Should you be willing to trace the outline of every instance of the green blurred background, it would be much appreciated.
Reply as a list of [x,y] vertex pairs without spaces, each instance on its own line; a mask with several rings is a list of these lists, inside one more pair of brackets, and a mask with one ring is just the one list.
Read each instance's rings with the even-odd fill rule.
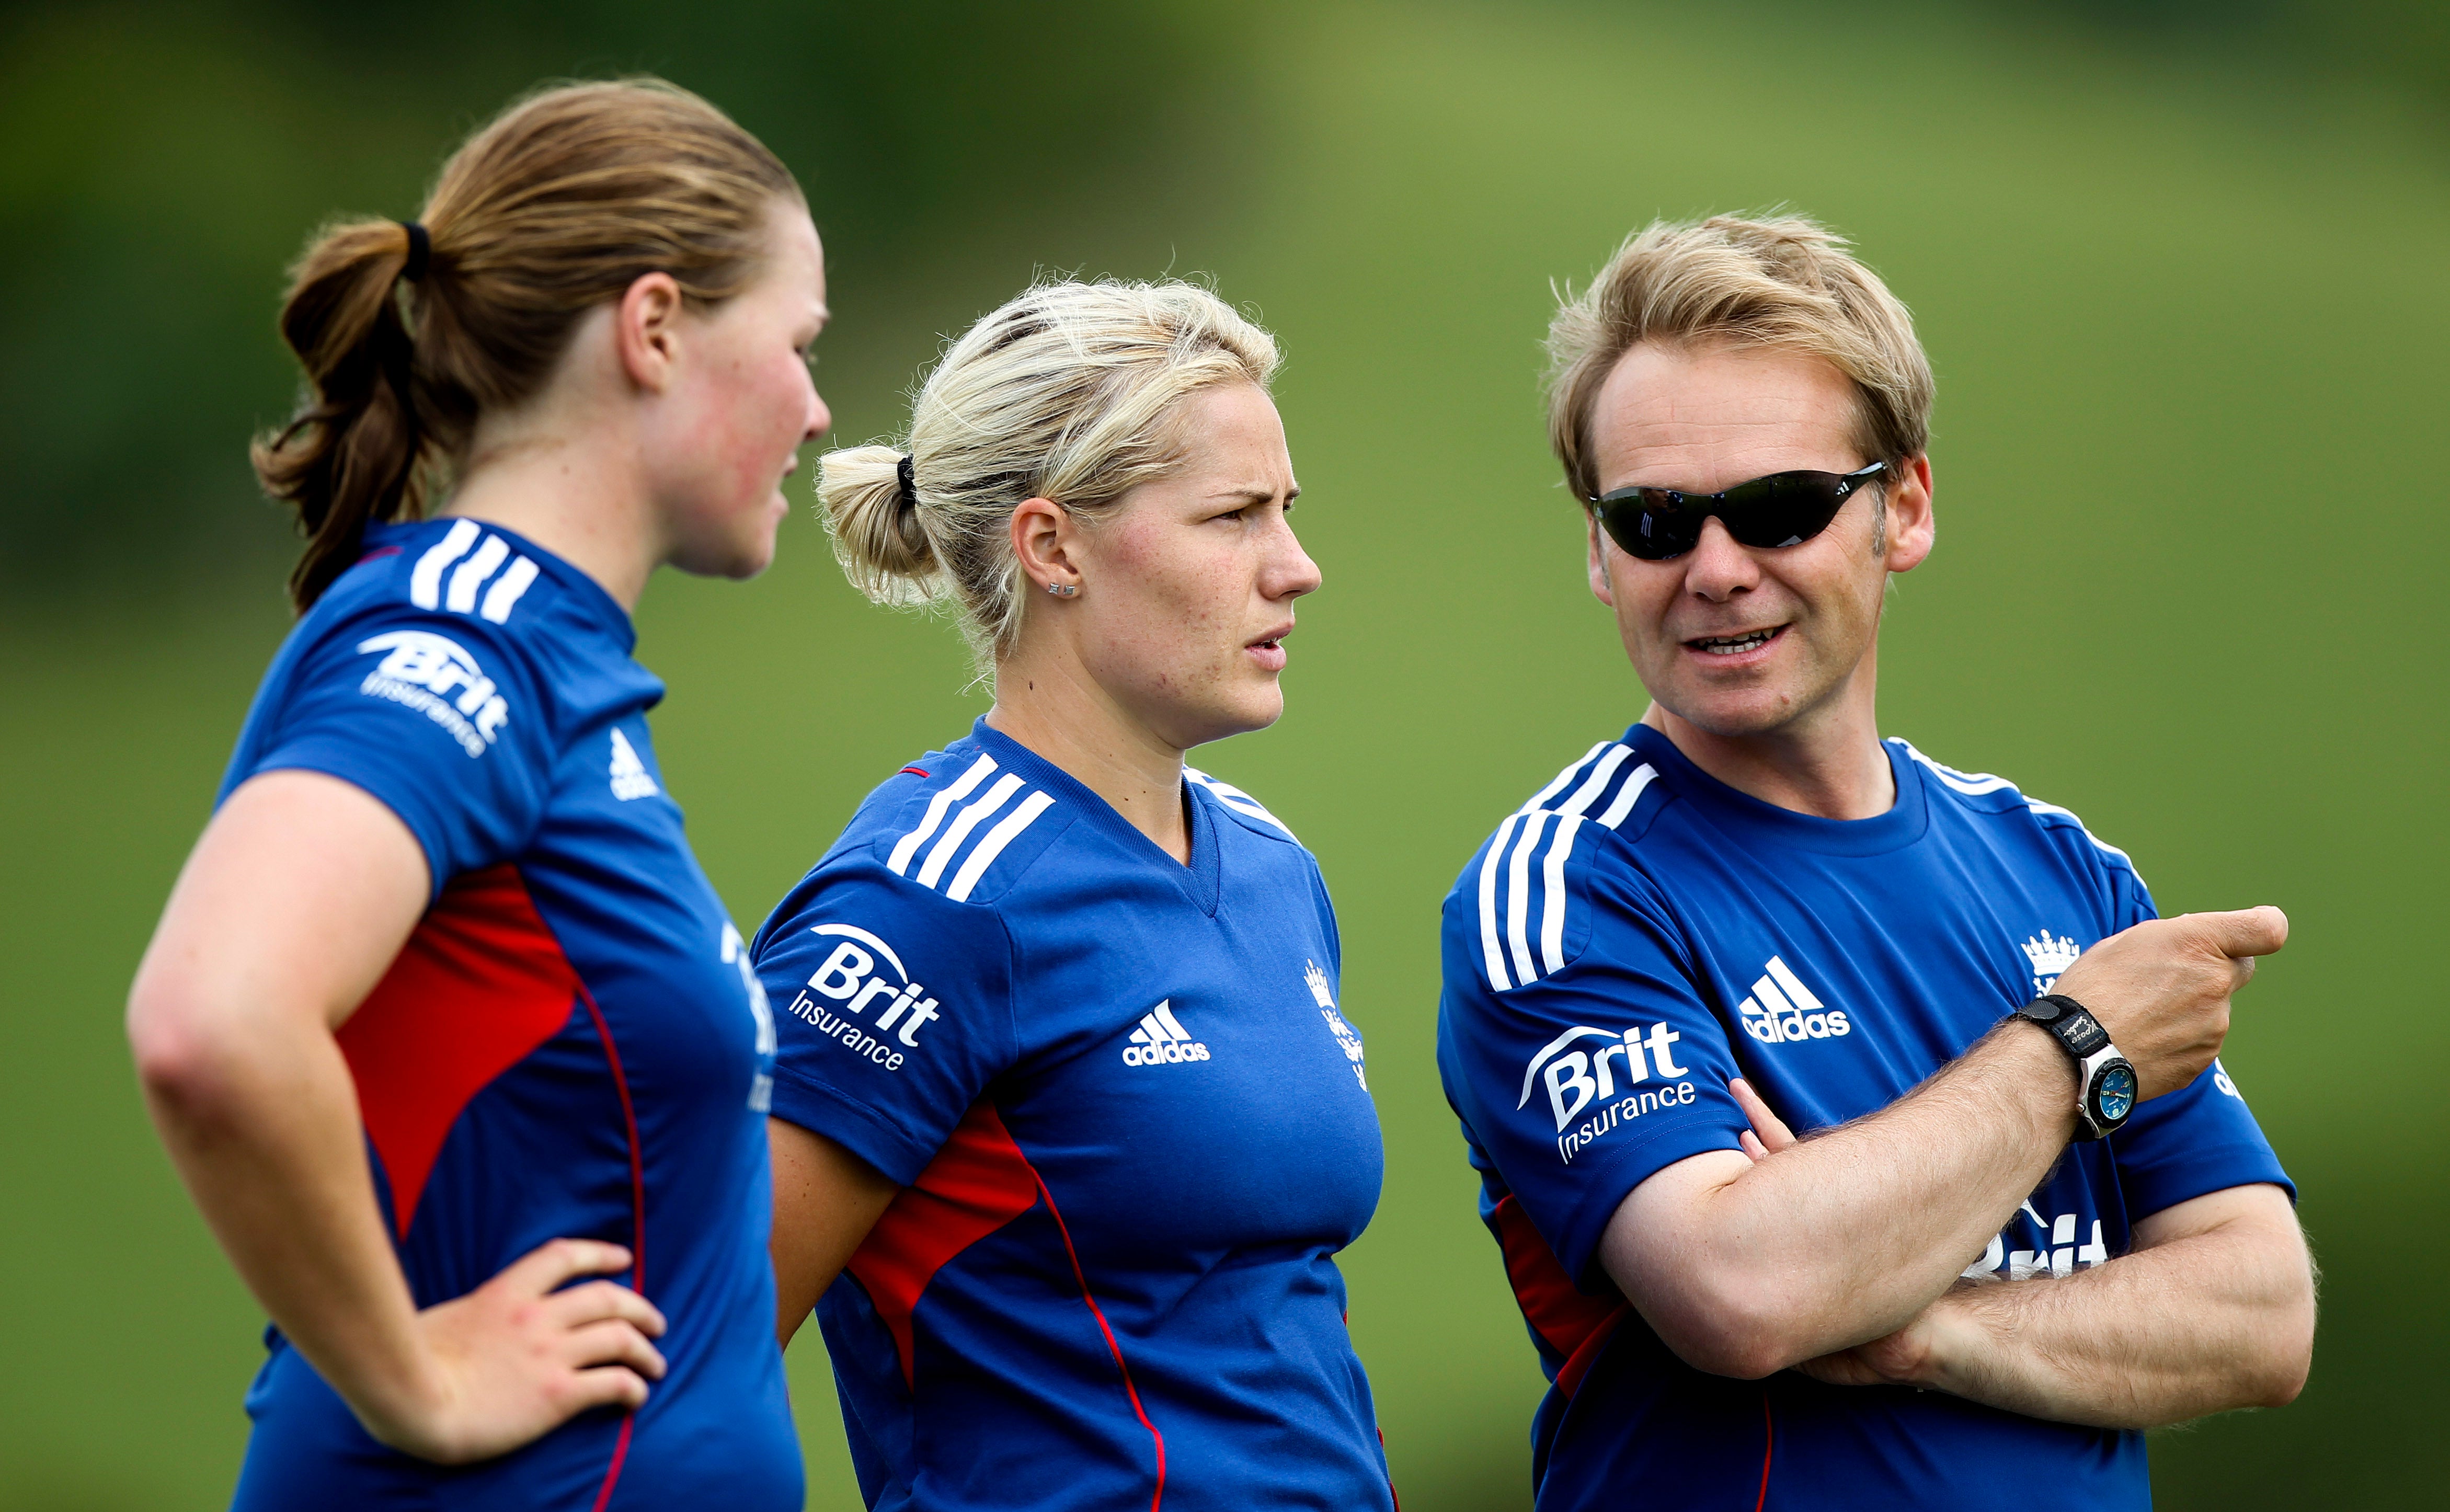
[[[1938,554],[1899,585],[1889,622],[1883,726],[1952,765],[2006,773],[2134,853],[2166,910],[2280,901],[2297,936],[2244,999],[2226,1058],[2297,1177],[2327,1285],[2314,1380],[2297,1405],[2155,1437],[2155,1486],[2168,1508],[2420,1504],[2440,1494],[2445,1408],[2443,1005],[2440,973],[2445,531],[2434,488],[2450,328],[2450,10],[2432,0],[2337,4],[1962,0],[1709,4],[895,4],[595,0],[0,6],[0,1512],[217,1506],[238,1462],[259,1316],[185,1201],[141,1114],[118,1028],[125,983],[210,795],[254,680],[283,631],[284,526],[252,492],[243,443],[287,410],[294,380],[271,324],[284,263],[326,213],[412,214],[442,153],[515,91],[542,77],[660,70],[727,106],[801,172],[828,242],[836,320],[818,377],[848,440],[889,431],[917,365],[1037,272],[1202,273],[1278,332],[1291,357],[1279,390],[1326,590],[1304,606],[1284,724],[1199,757],[1287,818],[1321,857],[1345,918],[1347,1009],[1368,1035],[1390,1157],[1383,1208],[1346,1265],[1398,1485],[1413,1512],[1527,1507],[1526,1420],[1541,1389],[1433,1074],[1436,900],[1494,819],[1643,702],[1580,576],[1577,518],[1546,455],[1535,371],[1553,280],[1585,280],[1624,232],[1653,216],[1789,204],[1842,227],[1915,310],[1937,370]],[[659,580],[642,608],[642,655],[675,689],[655,721],[663,764],[710,873],[746,926],[820,853],[868,785],[981,709],[950,630],[858,602],[804,510],[754,587]],[[792,1359],[815,1508],[858,1505],[814,1337]]]

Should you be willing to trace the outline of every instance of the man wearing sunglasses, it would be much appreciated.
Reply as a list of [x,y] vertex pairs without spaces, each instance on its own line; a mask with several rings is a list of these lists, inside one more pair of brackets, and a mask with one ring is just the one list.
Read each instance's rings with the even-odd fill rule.
[[1552,326],[1552,439],[1589,521],[1589,575],[1652,702],[1640,724],[1591,747],[1497,827],[1447,899],[1440,1068],[1483,1180],[1482,1208],[1553,1386],[1533,1426],[1539,1512],[1619,1506],[2096,1509],[2149,1506],[2142,1429],[2296,1395],[2309,1365],[2314,1290],[2288,1179],[2217,1056],[2234,992],[2286,933],[2276,908],[2161,920],[2132,863],[2066,811],[1877,736],[1873,697],[1884,585],[1932,550],[1931,375],[1904,307],[1834,236],[1809,222],[1719,219],[1641,232]]

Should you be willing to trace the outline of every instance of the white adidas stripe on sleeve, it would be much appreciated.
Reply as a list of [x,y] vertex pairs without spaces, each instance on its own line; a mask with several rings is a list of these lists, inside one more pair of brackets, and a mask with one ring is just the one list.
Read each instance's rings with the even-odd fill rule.
[[2071,810],[2023,794],[2011,780],[1992,774],[1969,774],[1939,763],[1924,754],[1904,739],[1891,736],[1891,741],[1951,790],[1969,796],[1980,796],[2003,790],[2013,791],[2032,813],[2064,818],[2072,823],[2093,845],[2126,864],[2131,872],[2135,870],[2131,858],[2123,850],[2101,840]]
[[452,572],[443,607],[454,613],[469,613],[475,611],[479,588],[502,564],[510,553],[509,544],[496,534],[487,534],[478,549]]
[[920,824],[898,842],[888,860],[888,869],[898,875],[906,875],[908,866],[919,846],[934,834],[951,805],[968,795],[998,766],[992,756],[982,754],[961,778],[933,796]]
[[1523,818],[1519,812],[1505,819],[1487,849],[1479,880],[1479,904],[1481,919],[1481,934],[1485,969],[1493,990],[1504,992],[1513,984],[1507,974],[1499,940],[1497,903],[1497,874],[1507,849]]
[[935,887],[956,851],[978,824],[1000,809],[1023,784],[1017,774],[1006,772],[996,781],[982,796],[965,805],[929,853],[915,880],[924,886]]
[[[1502,993],[1562,970],[1566,963],[1565,940],[1568,901],[1566,866],[1587,824],[1615,831],[1628,818],[1659,774],[1648,763],[1633,765],[1633,748],[1618,742],[1601,742],[1546,785],[1531,801],[1502,823],[1484,854],[1477,880],[1482,965],[1491,989]],[[1604,798],[1609,802],[1595,818],[1588,812]]]
[[474,520],[462,518],[455,522],[438,542],[425,552],[412,571],[410,591],[411,601],[418,608],[430,611],[440,607],[440,576],[448,567],[471,549],[480,533],[480,528]]
[[1042,791],[1033,791],[1012,813],[994,826],[962,863],[946,890],[946,896],[956,901],[966,901],[986,870],[1009,844],[1055,802],[1052,796]]
[[1243,790],[1199,770],[1186,766],[1182,772],[1186,778],[1204,786],[1223,804],[1237,812],[1257,819],[1274,826],[1296,841],[1289,826]]
[[484,619],[496,624],[505,623],[520,598],[538,576],[539,571],[535,563],[525,555],[518,555],[486,592],[479,612]]

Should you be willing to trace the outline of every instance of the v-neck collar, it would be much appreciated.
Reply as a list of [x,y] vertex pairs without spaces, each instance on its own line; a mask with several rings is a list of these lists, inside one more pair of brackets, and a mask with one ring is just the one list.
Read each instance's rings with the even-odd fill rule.
[[981,715],[973,724],[972,737],[1000,763],[1075,806],[1083,821],[1109,836],[1125,853],[1150,868],[1167,874],[1203,914],[1214,918],[1219,902],[1221,881],[1220,835],[1206,794],[1186,779],[1177,779],[1190,832],[1191,853],[1188,863],[1177,862],[1093,790],[1052,763],[991,726]]

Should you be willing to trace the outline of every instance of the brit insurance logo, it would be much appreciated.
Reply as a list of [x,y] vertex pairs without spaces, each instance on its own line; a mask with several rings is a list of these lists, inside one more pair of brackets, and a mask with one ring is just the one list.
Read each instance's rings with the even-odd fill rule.
[[1745,1032],[1761,1043],[1775,1045],[1804,1040],[1845,1037],[1851,1033],[1852,1025],[1844,1010],[1830,1010],[1779,957],[1772,957],[1740,1006],[1740,1018]]
[[2071,937],[2054,937],[2046,927],[2036,935],[2026,939],[2021,947],[2031,966],[2033,996],[2039,997],[2051,991],[2060,976],[2077,960],[2082,951]]
[[360,692],[418,710],[452,736],[472,758],[484,756],[510,716],[507,703],[471,653],[449,637],[422,630],[400,630],[379,634],[358,644],[360,654],[385,653],[382,661],[361,681]]
[[[1619,1030],[1576,1025],[1550,1041],[1528,1060],[1517,1110],[1526,1107],[1535,1088],[1545,1088],[1558,1133],[1556,1138],[1561,1160],[1569,1164],[1584,1148],[1641,1116],[1663,1109],[1692,1105],[1697,1092],[1690,1079],[1666,1084],[1670,1078],[1689,1078],[1689,1072],[1673,1058],[1672,1046],[1683,1037],[1662,1021]],[[1645,1088],[1655,1074],[1662,1085]],[[1618,1097],[1621,1075],[1624,1096]]]
[[1203,1061],[1213,1058],[1206,1043],[1197,1041],[1174,1014],[1169,998],[1143,1015],[1138,1027],[1133,1030],[1121,1054],[1124,1063],[1133,1066],[1156,1066]]
[[1343,1052],[1361,1089],[1367,1093],[1365,1052],[1361,1036],[1337,1011],[1328,978],[1313,960],[1305,960],[1305,979],[1331,1035]]
[[911,974],[896,952],[882,938],[854,924],[831,923],[811,926],[811,933],[837,941],[787,1010],[856,1054],[891,1072],[904,1065],[905,1049],[916,1049],[919,1029],[939,1018],[939,1003]]
[[[2110,1259],[2101,1219],[2090,1219],[2089,1236],[2079,1227],[2086,1221],[2080,1213],[2064,1213],[2046,1219],[2030,1199],[2022,1204],[2009,1230],[1990,1238],[1984,1255],[1964,1270],[1964,1278],[1974,1280],[2002,1277],[2016,1281],[2046,1277],[2065,1278],[2080,1268],[2090,1269]],[[2030,1239],[2033,1249],[2012,1248],[2011,1241]],[[2015,1226],[2021,1222],[2031,1227],[2021,1231]]]

